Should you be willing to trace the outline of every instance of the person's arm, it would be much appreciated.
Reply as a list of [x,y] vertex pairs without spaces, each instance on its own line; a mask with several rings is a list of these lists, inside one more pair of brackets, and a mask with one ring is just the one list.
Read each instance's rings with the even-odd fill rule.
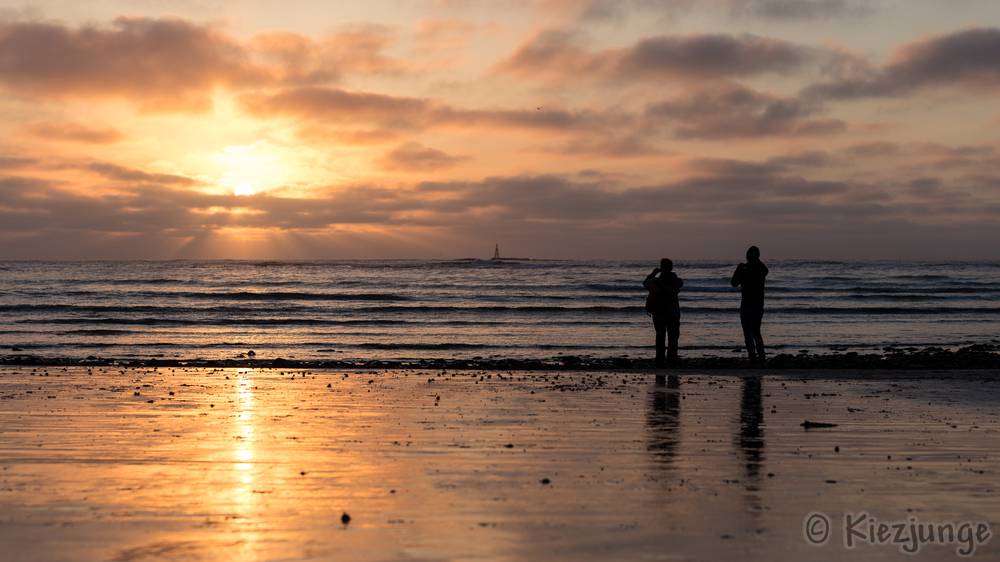
[[678,276],[674,278],[676,279],[675,283],[675,292],[679,292],[683,286],[684,285],[684,281]]
[[731,287],[738,287],[742,282],[742,276],[743,272],[744,264],[740,263],[737,267],[731,279]]
[[655,286],[654,282],[657,274],[660,272],[659,268],[654,268],[651,273],[647,276],[643,282],[643,287],[648,290],[652,290]]
[[763,277],[765,277],[768,275],[769,271],[769,270],[765,264],[761,263],[763,270]]

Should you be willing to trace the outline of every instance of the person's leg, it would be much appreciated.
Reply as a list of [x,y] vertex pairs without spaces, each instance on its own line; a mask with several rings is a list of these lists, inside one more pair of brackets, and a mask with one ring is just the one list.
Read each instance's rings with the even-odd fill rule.
[[755,347],[755,340],[753,330],[752,312],[746,308],[741,307],[740,312],[740,317],[746,348],[751,362],[756,360]]
[[655,332],[655,346],[656,352],[655,365],[658,369],[664,367],[665,346],[666,334],[666,320],[663,316],[654,315],[653,320]]
[[668,345],[667,352],[667,363],[671,366],[676,366],[678,359],[678,349],[680,322],[680,318],[678,314],[669,318],[667,322]]
[[756,351],[759,361],[763,362],[765,359],[765,355],[764,344],[761,331],[763,311],[763,307],[755,311],[754,324],[754,338]]

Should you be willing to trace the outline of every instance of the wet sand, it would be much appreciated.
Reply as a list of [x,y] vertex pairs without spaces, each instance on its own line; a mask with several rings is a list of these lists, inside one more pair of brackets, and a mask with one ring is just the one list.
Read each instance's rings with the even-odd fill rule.
[[[681,372],[657,385],[651,374],[601,372],[393,371],[73,367],[0,367],[0,543],[5,561],[278,560],[639,560],[913,560],[893,546],[843,548],[839,526],[842,513],[865,511],[884,520],[987,521],[1000,533],[997,456],[1000,445],[1000,374],[994,371],[884,372]],[[803,536],[803,517],[817,511],[833,516],[833,538],[824,546],[811,546]],[[956,559],[955,546],[925,546],[916,560]],[[976,559],[1000,557],[1000,538],[978,547]],[[804,420],[838,425],[806,430]]]

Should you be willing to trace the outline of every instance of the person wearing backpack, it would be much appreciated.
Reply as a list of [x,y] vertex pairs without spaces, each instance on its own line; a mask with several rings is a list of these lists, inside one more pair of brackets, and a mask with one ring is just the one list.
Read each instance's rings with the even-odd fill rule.
[[680,311],[678,295],[684,281],[673,272],[673,263],[669,258],[662,258],[659,267],[654,268],[642,283],[648,292],[645,307],[647,313],[652,317],[656,336],[655,342],[656,350],[655,367],[676,366],[678,360],[678,347],[680,320]]

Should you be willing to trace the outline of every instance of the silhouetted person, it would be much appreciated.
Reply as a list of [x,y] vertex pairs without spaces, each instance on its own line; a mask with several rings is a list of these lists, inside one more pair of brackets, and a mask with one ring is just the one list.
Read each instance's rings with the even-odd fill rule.
[[[649,292],[646,302],[646,311],[652,316],[656,337],[655,343],[656,349],[655,367],[662,369],[665,365],[665,353],[667,365],[675,366],[678,359],[678,347],[680,316],[678,294],[684,282],[673,272],[673,265],[671,259],[663,258],[660,263],[660,267],[654,268],[644,281],[643,285]],[[669,339],[669,347],[665,344]]]
[[760,250],[755,246],[751,246],[746,253],[747,262],[739,264],[731,279],[731,286],[740,287],[742,296],[740,310],[740,317],[746,345],[751,363],[759,362],[763,364],[765,360],[765,354],[764,345],[761,333],[761,327],[764,305],[765,280],[769,270],[760,260]]

